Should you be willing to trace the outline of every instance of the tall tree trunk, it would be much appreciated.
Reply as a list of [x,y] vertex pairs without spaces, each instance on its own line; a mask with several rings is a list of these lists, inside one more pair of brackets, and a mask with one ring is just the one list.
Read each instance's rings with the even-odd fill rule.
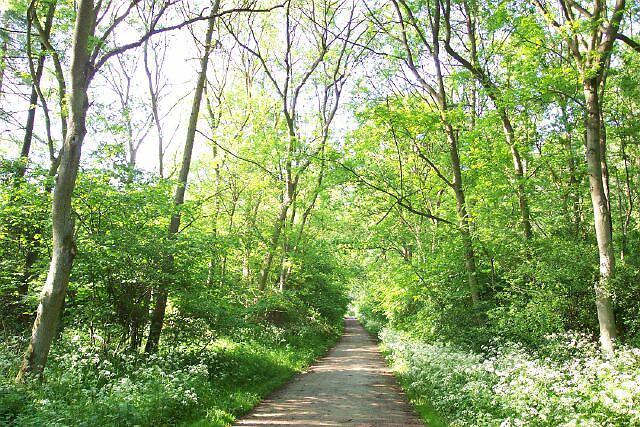
[[[32,143],[36,112],[39,95],[38,90],[43,72],[46,57],[44,53],[40,53],[35,71],[30,64],[30,68],[34,73],[32,76],[33,81],[29,107],[20,157],[22,161],[16,172],[16,179],[15,184],[19,185],[26,172]],[[25,236],[28,243],[23,270],[18,289],[20,296],[24,297],[28,294],[29,283],[34,276],[33,267],[39,259],[36,240],[34,234],[41,231],[32,231],[29,235]],[[51,2],[47,11],[45,22],[44,33],[46,37],[49,37],[56,6],[56,2]],[[46,125],[49,126],[48,115],[46,115]],[[44,51],[45,47],[42,45],[41,49]]]
[[253,230],[255,226],[260,205],[262,195],[258,194],[256,202],[253,208],[249,202],[246,212],[245,223],[245,227],[243,233],[243,243],[244,249],[242,259],[242,274],[243,282],[248,285],[252,283],[252,279],[251,275],[252,271],[250,263],[253,244]]
[[[604,84],[610,63],[611,55],[625,11],[626,0],[611,2],[600,0],[594,1],[593,13],[588,13],[589,36],[576,32],[566,33],[563,27],[566,23],[573,26],[575,13],[582,13],[575,1],[558,0],[565,19],[564,24],[554,20],[547,20],[563,37],[574,59],[576,67],[580,72],[583,85],[585,116],[585,132],[586,160],[590,186],[590,193],[594,214],[594,226],[598,245],[600,277],[595,286],[596,304],[599,324],[601,348],[604,352],[611,353],[614,349],[614,340],[617,334],[612,299],[612,277],[615,271],[611,213],[608,197],[608,185],[606,171],[606,142],[603,134],[602,105]],[[535,4],[542,15],[548,16],[548,12],[542,2],[536,0]]]
[[8,17],[8,10],[4,10],[0,15],[0,81],[0,101],[2,100],[3,92],[4,77],[6,69],[6,55],[8,47],[9,40],[9,36],[8,32],[5,28],[7,23]]
[[598,90],[599,115],[600,127],[599,141],[600,153],[600,158],[605,197],[607,201],[609,211],[611,212],[610,190],[610,176],[607,161],[607,135],[606,124],[604,120],[604,101],[607,77],[611,58],[609,57],[603,66],[602,75],[599,85]]
[[[218,231],[218,224],[221,207],[220,197],[218,195],[215,200],[213,217],[211,221],[213,225],[213,229],[211,235],[211,240],[213,241],[212,250],[208,266],[207,279],[206,283],[208,287],[212,285],[216,274],[216,270],[219,264],[218,243],[219,232]],[[214,143],[213,150],[213,157],[216,162],[214,169],[215,179],[215,186],[214,193],[219,194],[221,185],[220,164],[218,157],[218,152],[217,147]],[[208,99],[207,102],[209,104]]]
[[569,178],[567,194],[568,201],[571,205],[571,209],[573,226],[569,227],[576,239],[580,236],[581,220],[580,212],[579,185],[576,170],[576,160],[572,142],[571,129],[566,108],[566,104],[562,104],[562,120],[565,132],[563,140],[565,150],[568,157],[567,166],[569,174]]
[[[231,210],[229,213],[229,220],[227,230],[227,235],[233,235],[234,231],[234,219],[237,206],[240,195],[236,193],[232,197],[232,203]],[[221,286],[223,285],[225,280],[227,268],[228,260],[228,255],[226,251],[225,251],[222,257],[220,269],[220,277],[219,282]]]
[[[216,0],[212,8],[212,12],[208,22],[208,26],[206,34],[203,55],[200,61],[200,69],[195,90],[184,149],[181,169],[174,195],[174,204],[176,208],[183,205],[196,132],[199,113],[204,90],[206,83],[207,70],[210,53],[212,48],[211,43],[215,25],[215,18],[219,5],[219,0]],[[145,349],[145,353],[152,353],[157,350],[165,316],[169,283],[163,283],[155,290],[154,305],[151,316],[151,322]],[[168,230],[169,239],[173,239],[179,230],[181,217],[179,212],[172,215]],[[165,266],[170,275],[175,267],[173,255],[168,255]]]
[[501,90],[479,63],[477,47],[475,12],[468,1],[463,2],[465,13],[470,55],[469,59],[465,58],[451,46],[451,2],[448,0],[436,8],[442,7],[444,11],[445,37],[444,42],[446,51],[459,63],[468,70],[485,90],[495,106],[501,120],[506,142],[509,148],[513,164],[516,182],[516,193],[518,200],[522,228],[525,239],[529,240],[532,236],[529,202],[526,192],[524,170],[521,156],[518,149],[515,134],[511,120],[503,102]]
[[291,193],[289,189],[290,185],[287,181],[287,188],[283,195],[283,199],[280,205],[278,216],[273,229],[270,241],[270,245],[267,249],[258,281],[258,288],[263,291],[266,287],[266,286],[273,261],[273,257],[278,245],[278,244],[282,230],[286,222],[287,214],[292,201]]
[[[443,181],[454,190],[456,201],[456,207],[459,223],[459,228],[463,242],[464,250],[464,256],[470,295],[474,306],[480,301],[478,286],[475,254],[471,237],[471,231],[463,187],[456,131],[451,124],[448,117],[449,107],[440,57],[441,41],[440,33],[441,27],[441,6],[437,5],[430,11],[428,16],[431,29],[431,44],[428,46],[436,76],[436,87],[432,86],[421,74],[415,64],[404,25],[404,20],[398,1],[394,0],[393,2],[402,27],[402,39],[408,58],[407,62],[414,75],[435,101],[440,115],[440,121],[443,126],[449,144],[451,164],[453,172],[453,182],[441,174],[433,163],[418,149],[420,156],[432,166]],[[449,17],[445,15],[445,28],[447,37],[445,39],[445,50],[451,55],[462,63],[473,72],[474,68],[471,64],[463,60],[449,45],[450,31],[450,26],[447,21]],[[418,25],[406,2],[401,1],[414,27]],[[436,222],[431,247],[431,253],[436,250],[436,238],[438,222]],[[476,100],[474,91],[473,111],[472,117],[475,116]],[[472,57],[476,57],[474,41],[472,45]],[[442,192],[438,192],[437,207],[440,203]],[[471,25],[468,21],[469,28],[471,32]],[[474,117],[472,123],[476,124]]]
[[[134,141],[133,132],[133,126],[129,112],[127,112],[126,115],[127,141],[129,150],[129,154],[127,166],[132,169],[135,169],[137,160],[137,152],[139,145],[136,145],[136,141]],[[132,180],[133,176],[132,174],[130,178]]]
[[[5,63],[7,54],[7,49],[9,45],[9,35],[4,28],[0,28],[0,102],[2,99],[2,94],[4,91],[4,74],[7,67]],[[3,13],[1,22],[4,24],[4,13]]]
[[286,220],[284,226],[284,233],[282,245],[282,254],[280,266],[280,271],[278,283],[279,283],[279,291],[283,293],[288,278],[287,271],[290,270],[290,265],[292,249],[295,249],[295,243],[292,244],[291,239],[293,236],[297,214],[297,207],[296,203],[297,195],[297,191],[294,190],[292,197],[291,210],[288,226]]
[[[463,243],[465,264],[469,289],[473,305],[477,306],[480,300],[475,253],[471,236],[470,220],[467,210],[462,178],[461,168],[458,147],[458,137],[455,130],[447,118],[448,105],[441,63],[439,56],[440,52],[440,8],[436,6],[432,29],[433,61],[437,79],[439,99],[438,104],[442,121],[449,144],[451,164],[453,173],[452,187],[454,191],[456,200],[456,210],[459,222],[459,227]],[[475,58],[475,41],[472,45]]]
[[524,171],[522,160],[518,149],[516,143],[515,133],[512,124],[506,111],[503,107],[499,107],[497,98],[491,97],[498,108],[502,123],[504,135],[511,154],[514,170],[516,182],[516,192],[518,200],[522,229],[525,239],[529,240],[532,236],[532,229],[530,217],[530,212],[528,200],[526,193]]
[[450,124],[446,124],[448,138],[450,146],[450,155],[453,174],[453,188],[456,200],[456,209],[459,221],[459,227],[464,248],[464,257],[468,284],[470,293],[474,306],[478,304],[480,300],[479,288],[477,276],[477,270],[475,253],[471,236],[470,221],[466,206],[465,196],[462,184],[462,179],[459,155],[457,141],[454,131]]
[[[298,254],[302,241],[305,227],[310,216],[315,206],[321,192],[325,169],[325,146],[328,139],[328,135],[326,132],[323,138],[322,147],[320,151],[321,155],[321,161],[320,170],[316,182],[316,186],[310,202],[302,214],[299,226],[294,241],[292,250],[293,254]],[[280,279],[281,289],[285,288],[292,271],[292,265],[290,262],[284,264],[281,272]],[[293,227],[293,220],[292,222],[292,229]]]
[[46,282],[42,290],[41,297],[33,327],[30,343],[15,381],[21,382],[29,375],[41,375],[45,366],[52,341],[55,335],[75,253],[74,235],[74,221],[72,215],[72,194],[75,186],[81,153],[81,148],[86,132],[86,118],[88,106],[87,90],[89,79],[89,50],[88,41],[93,35],[96,19],[93,0],[79,0],[73,40],[73,54],[71,62],[71,83],[69,128],[64,143],[52,203],[52,231],[53,241],[51,262]]
[[292,172],[292,159],[294,143],[296,137],[294,123],[292,118],[287,117],[287,121],[289,132],[289,137],[287,153],[287,159],[285,163],[285,185],[277,219],[275,223],[270,241],[262,266],[258,283],[258,287],[261,291],[265,289],[273,262],[273,257],[278,245],[283,228],[285,227],[288,211],[294,199],[297,181],[293,179]]
[[633,211],[634,210],[633,197],[628,161],[628,157],[626,153],[626,142],[624,137],[621,142],[621,153],[623,161],[625,176],[625,190],[626,202],[624,210],[624,216],[621,222],[621,232],[622,236],[621,249],[621,259],[624,260],[624,258],[627,253],[627,237]]
[[611,280],[614,272],[615,262],[612,232],[611,214],[605,190],[604,179],[602,171],[600,136],[601,129],[600,104],[598,93],[599,85],[597,79],[586,79],[584,83],[584,91],[586,111],[585,123],[586,135],[586,159],[590,185],[590,192],[594,214],[594,223],[598,247],[600,266],[600,277],[595,286],[596,302],[600,333],[600,340],[603,350],[607,352],[613,352],[613,342],[617,334],[611,292]]

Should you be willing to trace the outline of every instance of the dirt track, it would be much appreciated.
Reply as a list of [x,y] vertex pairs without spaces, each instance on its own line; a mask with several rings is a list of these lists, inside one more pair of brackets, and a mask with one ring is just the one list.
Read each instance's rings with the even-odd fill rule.
[[305,373],[298,376],[263,402],[250,413],[234,425],[241,426],[287,425],[308,426],[334,426],[338,425],[367,426],[419,426],[423,425],[408,403],[405,396],[399,388],[393,376],[388,370],[374,341],[354,319],[347,319],[344,334],[336,346]]

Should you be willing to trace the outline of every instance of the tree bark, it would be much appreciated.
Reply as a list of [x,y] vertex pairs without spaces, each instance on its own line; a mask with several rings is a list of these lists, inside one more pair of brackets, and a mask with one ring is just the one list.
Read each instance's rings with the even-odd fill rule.
[[3,90],[4,78],[6,67],[5,63],[6,59],[6,52],[8,45],[8,34],[4,29],[0,29],[0,38],[1,42],[0,51],[0,100],[2,100]]
[[[37,67],[34,70],[30,62],[29,68],[32,73],[32,89],[29,101],[29,107],[20,157],[21,161],[16,172],[16,178],[15,185],[19,186],[27,170],[32,141],[35,122],[37,104],[39,97],[39,87],[41,78],[43,73],[46,56],[41,52],[38,57]],[[27,295],[30,281],[34,275],[32,270],[39,257],[34,237],[35,231],[29,233],[29,235],[25,236],[28,243],[23,271],[18,288],[19,295],[23,297]],[[52,2],[49,6],[46,17],[44,31],[44,36],[49,37],[56,6],[56,2]],[[47,131],[50,124],[48,120],[48,114],[45,106],[45,119]],[[52,169],[55,162],[55,157],[52,157]],[[30,43],[30,35],[28,32],[27,43]],[[30,48],[26,50],[28,54],[32,51]],[[48,142],[52,144],[51,137]],[[43,44],[42,50],[46,49]],[[47,191],[51,190],[47,187]],[[51,176],[55,175],[55,172]]]
[[[29,109],[27,115],[27,119],[25,127],[25,133],[22,144],[20,156],[25,163],[21,164],[17,172],[17,177],[22,178],[26,172],[27,167],[27,163],[30,153],[34,127],[35,123],[36,110],[38,101],[38,89],[43,72],[46,55],[42,52],[38,56],[37,66],[35,70],[35,75],[32,76],[33,82],[29,102]],[[50,3],[45,20],[45,28],[44,26],[45,37],[49,37],[56,7],[56,1]],[[46,48],[42,45],[42,50]]]
[[[414,61],[414,56],[410,47],[404,23],[404,18],[398,0],[393,1],[402,29],[402,39],[408,58],[407,62],[413,74],[435,101],[449,146],[449,151],[453,176],[452,182],[445,177],[418,147],[418,152],[421,158],[427,161],[446,184],[454,190],[456,201],[456,209],[464,250],[465,266],[470,295],[474,306],[480,301],[475,252],[473,246],[469,217],[466,206],[458,148],[458,139],[456,131],[447,117],[449,107],[440,57],[441,41],[440,37],[441,23],[441,8],[437,4],[429,14],[429,20],[431,28],[431,44],[429,48],[435,71],[437,88],[435,88],[421,75]],[[414,15],[404,0],[400,0],[408,15],[410,24],[417,29],[418,25]],[[435,251],[435,232],[430,251]],[[475,57],[475,43],[472,43],[472,56]],[[448,40],[445,40],[445,49],[449,52]],[[451,32],[445,19],[447,35]]]
[[518,149],[516,143],[515,133],[507,112],[503,107],[499,107],[497,98],[490,96],[498,108],[502,123],[504,133],[512,158],[516,182],[516,189],[521,219],[522,230],[525,239],[529,240],[532,236],[532,230],[530,216],[530,212],[528,200],[526,193],[525,184],[524,170],[521,157]]
[[600,155],[604,192],[607,202],[609,211],[611,211],[610,190],[610,176],[607,161],[607,133],[606,124],[604,120],[604,102],[608,70],[610,67],[610,56],[604,63],[598,89],[598,95],[600,130],[599,139]]
[[462,179],[459,155],[458,151],[457,140],[450,125],[446,123],[447,130],[447,134],[450,146],[450,155],[453,174],[453,188],[456,200],[456,209],[459,221],[459,227],[464,249],[464,255],[467,278],[470,293],[474,306],[478,304],[480,300],[479,288],[477,276],[477,270],[475,253],[471,236],[470,219],[467,211],[464,191],[462,185]]
[[[309,204],[302,214],[294,242],[292,251],[294,255],[298,253],[301,245],[305,226],[315,206],[321,192],[325,168],[325,153],[324,146],[328,138],[328,134],[324,134],[321,152],[321,161],[320,170],[316,182],[316,186]],[[282,291],[285,288],[292,271],[292,266],[290,262],[288,263],[283,263],[280,276],[280,287]],[[292,218],[292,230],[294,224]]]
[[287,123],[289,134],[287,148],[287,158],[285,162],[285,185],[283,191],[282,201],[279,208],[279,213],[275,224],[273,230],[269,245],[262,266],[258,283],[258,289],[265,290],[273,261],[273,257],[279,242],[282,231],[285,226],[289,208],[293,202],[297,184],[297,178],[293,179],[292,166],[292,159],[296,137],[295,126],[293,115],[290,115],[285,104],[284,111]]
[[71,203],[77,175],[81,153],[81,148],[86,132],[86,118],[88,107],[87,89],[90,76],[88,43],[94,31],[96,17],[93,0],[79,0],[73,40],[73,54],[71,62],[71,74],[70,115],[67,135],[64,142],[56,183],[53,195],[52,210],[53,234],[52,257],[46,283],[42,290],[41,297],[33,327],[31,339],[21,367],[16,378],[18,382],[24,381],[27,376],[34,375],[42,376],[52,341],[55,336],[75,254],[74,233],[74,222]]
[[[479,288],[477,274],[476,258],[471,235],[470,219],[467,210],[458,149],[458,135],[446,116],[448,109],[447,97],[440,58],[440,9],[436,6],[432,29],[433,59],[437,77],[440,113],[449,145],[450,156],[453,175],[451,186],[454,191],[456,200],[456,210],[459,222],[459,227],[464,249],[465,268],[467,273],[467,280],[473,305],[477,306],[480,300]],[[475,55],[475,41],[472,45],[472,54]]]
[[[240,195],[236,192],[232,197],[232,204],[231,209],[229,213],[229,219],[227,227],[227,235],[233,235],[234,231],[234,222],[235,214]],[[220,275],[219,282],[221,286],[224,284],[227,270],[228,260],[228,256],[226,250],[223,255],[221,260],[220,271]]]
[[[208,287],[212,285],[219,262],[219,258],[217,249],[218,247],[218,224],[221,207],[220,197],[216,197],[214,208],[214,212],[212,220],[213,229],[211,235],[211,240],[213,241],[212,250],[208,267],[207,279],[206,283]],[[220,163],[218,160],[218,153],[217,146],[213,145],[213,157],[216,162],[214,169],[215,181],[215,193],[219,195],[221,184],[220,167]],[[208,108],[211,116],[211,109],[207,98]]]
[[621,153],[624,167],[625,179],[625,190],[626,202],[624,210],[624,216],[621,222],[621,260],[624,260],[625,256],[627,253],[627,237],[632,215],[634,210],[633,195],[629,170],[628,159],[626,152],[626,142],[624,138],[621,141]]
[[259,193],[254,207],[249,203],[247,206],[244,224],[244,228],[242,240],[244,248],[242,258],[242,274],[243,282],[248,285],[252,284],[252,279],[251,275],[252,271],[250,263],[252,249],[254,245],[253,230],[255,226],[260,205],[262,195]]
[[567,199],[571,206],[571,212],[572,218],[569,220],[574,224],[568,227],[576,239],[580,236],[581,221],[580,210],[579,188],[576,170],[576,160],[572,142],[571,129],[566,108],[566,104],[561,104],[562,114],[562,121],[565,133],[563,140],[565,150],[568,157],[567,166],[569,174],[569,178],[567,194]]
[[[207,70],[210,54],[212,49],[211,43],[215,25],[215,14],[217,13],[220,1],[216,0],[213,6],[206,34],[203,55],[200,61],[200,69],[195,90],[183,154],[182,164],[174,196],[174,205],[177,209],[184,203],[185,193],[187,184],[201,103],[206,82]],[[155,291],[154,306],[151,316],[151,322],[145,349],[145,353],[153,353],[157,350],[164,321],[167,303],[169,283],[164,282]],[[179,211],[172,215],[168,230],[168,239],[174,239],[179,230],[181,216]],[[175,266],[173,255],[168,255],[166,262],[167,273],[171,274]]]
[[[585,115],[585,132],[586,160],[590,186],[590,193],[594,214],[594,225],[598,247],[600,277],[595,285],[596,303],[599,324],[601,348],[605,353],[613,353],[615,340],[617,333],[611,293],[611,280],[615,269],[610,205],[608,198],[608,186],[605,161],[606,155],[606,142],[603,138],[602,103],[604,83],[609,66],[611,54],[624,14],[626,0],[616,0],[612,7],[605,0],[595,0],[593,13],[589,15],[591,31],[588,36],[579,33],[569,36],[564,30],[563,24],[553,19],[548,21],[563,37],[573,57],[582,79],[583,87]],[[575,25],[573,16],[578,6],[573,1],[559,0],[560,5],[566,24]],[[542,2],[535,0],[534,3],[542,15],[549,17],[550,13]]]
[[586,137],[586,159],[590,185],[590,194],[592,202],[594,215],[594,224],[598,246],[600,264],[599,268],[600,274],[599,281],[595,284],[596,303],[599,325],[601,346],[605,352],[613,352],[613,341],[617,336],[611,291],[611,280],[614,272],[615,262],[612,232],[611,214],[605,188],[601,159],[600,130],[601,132],[600,101],[598,95],[598,79],[585,79],[584,84],[584,90],[586,113],[585,121]]
[[258,283],[258,288],[263,291],[266,287],[266,286],[273,261],[273,257],[279,241],[281,233],[286,221],[288,211],[292,201],[292,186],[287,178],[286,190],[284,191],[283,198],[279,208],[279,213],[276,222],[275,222],[269,245],[263,262]]

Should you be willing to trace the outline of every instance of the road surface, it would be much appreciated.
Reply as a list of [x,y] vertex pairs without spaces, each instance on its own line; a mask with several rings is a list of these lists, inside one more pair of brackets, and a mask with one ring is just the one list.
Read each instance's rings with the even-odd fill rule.
[[295,426],[424,426],[408,403],[405,395],[398,386],[394,376],[390,373],[378,349],[375,341],[359,324],[355,319],[346,319],[344,335],[336,346],[306,372],[294,378],[282,388],[271,395],[247,415],[239,420],[235,425],[240,426],[288,425]]

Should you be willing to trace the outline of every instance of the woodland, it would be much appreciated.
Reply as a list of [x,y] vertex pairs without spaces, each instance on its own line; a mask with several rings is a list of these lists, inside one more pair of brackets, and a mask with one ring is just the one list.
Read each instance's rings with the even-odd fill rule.
[[640,2],[631,0],[6,0],[0,2],[0,425],[32,426],[53,425],[229,425],[335,344],[342,332],[344,315],[354,316],[380,340],[387,362],[426,425],[481,426],[640,426]]

